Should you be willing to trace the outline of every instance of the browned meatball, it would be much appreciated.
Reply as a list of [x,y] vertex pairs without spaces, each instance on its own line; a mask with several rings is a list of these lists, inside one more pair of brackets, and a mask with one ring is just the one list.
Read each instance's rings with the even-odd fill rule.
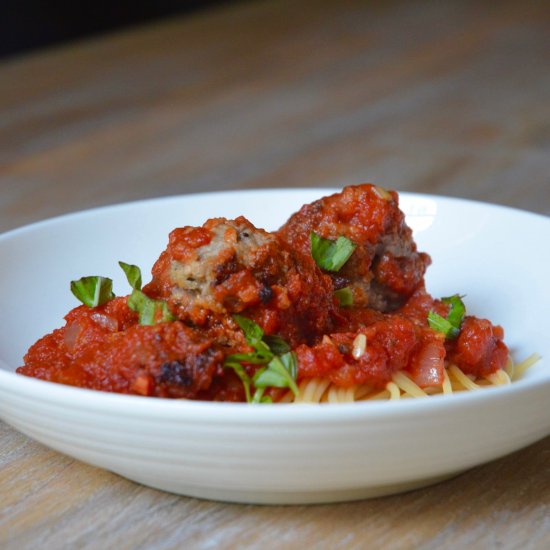
[[153,281],[145,288],[148,294],[168,301],[171,309],[179,318],[190,324],[212,330],[223,328],[223,336],[231,342],[227,335],[238,331],[230,315],[237,313],[253,319],[269,334],[280,334],[293,345],[305,342],[313,342],[332,328],[332,319],[335,306],[331,279],[322,273],[310,257],[296,256],[277,236],[255,227],[242,216],[233,221],[222,218],[209,220],[201,227],[186,227],[174,230],[170,235],[169,244],[153,268]]
[[345,236],[357,245],[351,257],[337,273],[330,273],[336,288],[348,287],[352,290],[355,306],[366,306],[385,312],[399,308],[422,282],[425,271],[431,260],[427,254],[417,252],[410,228],[406,225],[403,213],[399,210],[397,193],[368,184],[347,187],[341,192],[304,206],[287,221],[277,234],[294,249],[299,250],[304,256],[311,257],[310,232],[314,232],[324,238],[334,240],[341,236]]

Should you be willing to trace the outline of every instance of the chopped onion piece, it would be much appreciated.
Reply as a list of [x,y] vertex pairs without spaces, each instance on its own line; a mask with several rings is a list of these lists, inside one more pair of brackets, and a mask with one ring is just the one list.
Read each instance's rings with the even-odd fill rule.
[[356,359],[358,359],[365,353],[367,341],[365,334],[359,333],[355,338],[353,342],[352,356]]

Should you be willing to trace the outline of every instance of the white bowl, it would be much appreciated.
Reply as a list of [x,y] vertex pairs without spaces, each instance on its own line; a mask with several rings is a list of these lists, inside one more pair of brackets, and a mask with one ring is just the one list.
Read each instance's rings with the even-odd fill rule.
[[78,213],[31,225],[0,236],[0,251],[3,329],[0,333],[0,417],[20,431],[56,450],[150,486],[186,495],[230,501],[281,504],[329,502],[379,496],[429,484],[528,445],[550,433],[550,409],[547,404],[550,387],[550,340],[547,336],[550,295],[548,283],[550,220],[530,213],[468,201],[403,193],[400,201],[420,247],[434,258],[427,277],[428,289],[435,296],[464,293],[469,311],[503,325],[512,353],[520,359],[537,350],[544,357],[521,380],[509,386],[415,400],[328,405],[267,405],[227,404],[160,399],[111,394],[63,386],[14,374],[28,346],[43,334],[62,324],[62,316],[76,303],[69,291],[69,280],[96,273],[112,277],[121,295],[127,290],[117,260],[138,264],[147,271],[166,245],[168,232],[176,226],[202,224],[207,217],[244,215],[261,228],[275,229],[298,207],[333,190],[308,189],[201,194],[132,203]]

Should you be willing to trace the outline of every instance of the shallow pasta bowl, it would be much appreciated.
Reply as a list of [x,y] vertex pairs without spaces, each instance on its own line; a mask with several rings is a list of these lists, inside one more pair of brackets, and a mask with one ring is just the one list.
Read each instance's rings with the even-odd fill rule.
[[403,193],[400,200],[420,249],[429,252],[433,260],[427,276],[427,288],[435,297],[463,293],[469,312],[504,326],[507,342],[517,360],[538,351],[543,357],[522,379],[510,385],[451,395],[389,402],[372,402],[330,405],[247,405],[169,400],[102,393],[40,381],[14,374],[27,348],[39,337],[62,324],[62,316],[76,304],[68,289],[69,280],[96,273],[112,277],[119,295],[127,288],[116,262],[120,260],[137,264],[147,271],[166,245],[168,232],[176,226],[202,224],[208,217],[246,215],[255,225],[273,230],[301,205],[329,193],[330,189],[248,191],[190,195],[125,204],[78,213],[35,224],[0,236],[0,249],[3,327],[0,337],[0,417],[20,431],[54,449],[149,486],[186,495],[230,501],[280,504],[326,502],[372,497],[426,485],[524,447],[550,433],[550,410],[546,404],[550,385],[550,341],[546,335],[546,313],[550,308],[550,292],[546,283],[550,260],[550,249],[539,246],[550,237],[550,220],[534,214],[475,202]]

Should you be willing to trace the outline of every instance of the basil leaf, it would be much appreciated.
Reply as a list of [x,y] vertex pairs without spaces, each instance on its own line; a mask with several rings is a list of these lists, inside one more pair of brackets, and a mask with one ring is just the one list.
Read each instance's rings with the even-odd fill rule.
[[264,392],[265,392],[265,388],[257,388],[251,400],[250,399],[250,403],[255,404],[268,403],[273,401],[267,396],[263,396]]
[[339,271],[351,256],[356,247],[352,241],[343,236],[338,237],[335,241],[323,238],[314,232],[310,232],[311,250],[311,254],[317,265],[323,270],[335,272]]
[[135,290],[141,290],[142,284],[142,277],[140,268],[138,266],[119,261],[119,265],[123,270],[126,275],[129,285]]
[[277,358],[274,358],[268,367],[258,370],[253,377],[253,383],[256,388],[266,388],[271,386],[280,388],[284,387],[288,387],[288,382],[289,374]]
[[452,296],[442,298],[441,301],[451,306],[447,318],[445,318],[432,311],[428,312],[428,323],[431,328],[444,334],[447,339],[453,339],[459,336],[461,324],[465,314],[465,306],[460,295],[456,294]]
[[291,349],[287,342],[281,337],[277,335],[264,335],[263,340],[267,345],[273,354],[280,355],[289,352]]
[[128,307],[139,314],[139,323],[143,325],[153,325],[162,322],[174,321],[176,319],[170,311],[166,302],[152,299],[139,290],[134,290],[128,298]]
[[227,360],[241,362],[239,363],[260,364],[266,364],[270,362],[274,355],[270,352],[250,352],[248,353],[232,354],[227,357]]
[[263,337],[264,333],[263,329],[257,324],[253,321],[245,317],[236,314],[232,317],[242,330],[243,330],[246,342],[251,346],[256,348],[256,347],[261,341]]
[[281,388],[288,387],[296,396],[298,393],[298,388],[295,381],[297,373],[297,362],[295,353],[290,352],[278,357],[274,357],[266,367],[257,371],[253,378],[253,383],[256,388],[278,387]]
[[338,299],[340,307],[345,307],[353,305],[353,295],[351,289],[348,287],[344,287],[334,292],[335,297]]
[[456,294],[449,297],[445,297],[440,300],[445,303],[450,305],[450,309],[449,313],[447,317],[448,320],[454,328],[459,329],[465,314],[465,306],[462,300],[462,296]]
[[229,368],[233,369],[242,382],[244,387],[245,392],[246,400],[249,404],[251,402],[250,387],[251,380],[242,365],[238,362],[230,360],[230,357],[227,357],[224,363],[224,368]]
[[451,339],[456,338],[460,332],[458,328],[454,327],[451,322],[446,319],[438,314],[432,311],[428,312],[428,323],[431,328],[435,330],[444,334],[446,338]]
[[257,404],[272,404],[273,402],[272,397],[263,395],[265,390],[264,388],[260,388],[255,391],[255,392],[250,403]]
[[109,278],[98,276],[87,276],[75,281],[71,281],[70,286],[71,291],[75,297],[85,305],[89,307],[96,307],[104,304],[115,297],[112,291],[113,281]]
[[281,360],[291,375],[293,380],[296,382],[298,374],[298,363],[296,353],[291,352],[281,356]]
[[[243,382],[248,403],[272,403],[272,398],[262,395],[267,387],[289,387],[297,396],[298,388],[295,381],[297,376],[297,361],[295,353],[290,351],[290,346],[278,335],[264,335],[263,329],[253,321],[240,315],[233,315],[235,321],[243,331],[247,344],[254,348],[252,352],[232,354],[225,358],[224,366],[235,370]],[[251,380],[246,373],[242,364],[265,365],[257,370]],[[250,397],[250,388],[253,383],[255,390],[254,395]]]

